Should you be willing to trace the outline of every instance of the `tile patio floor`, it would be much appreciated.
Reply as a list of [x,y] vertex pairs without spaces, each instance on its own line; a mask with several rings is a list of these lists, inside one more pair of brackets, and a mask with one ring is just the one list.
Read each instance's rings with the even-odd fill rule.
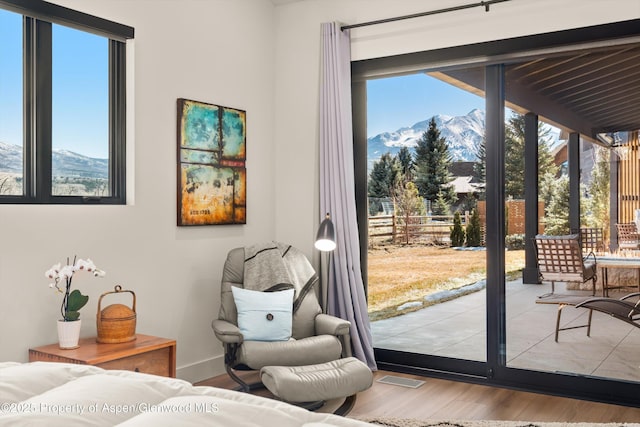
[[[586,328],[561,331],[557,344],[554,340],[557,304],[536,304],[536,297],[550,291],[550,285],[524,285],[520,280],[506,283],[507,357],[507,366],[535,370],[571,373],[636,381],[640,381],[640,329],[602,313],[593,311],[591,337],[586,337]],[[485,341],[485,289],[450,301],[444,302],[398,317],[371,322],[374,347],[465,359],[485,361],[486,356]],[[569,326],[586,324],[588,310],[569,306],[563,309],[562,325]],[[556,285],[556,293],[580,294],[580,291],[565,291],[562,286]],[[610,297],[620,297],[626,293],[610,293]],[[584,292],[585,298],[591,297],[589,292]]]

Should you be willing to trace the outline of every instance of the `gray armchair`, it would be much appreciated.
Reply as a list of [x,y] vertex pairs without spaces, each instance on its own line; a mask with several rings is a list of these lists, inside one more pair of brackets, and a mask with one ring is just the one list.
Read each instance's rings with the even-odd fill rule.
[[267,366],[300,366],[320,364],[351,356],[349,322],[323,313],[318,302],[317,276],[305,255],[293,246],[279,247],[285,269],[295,292],[292,321],[292,337],[287,341],[253,341],[245,340],[237,322],[237,310],[232,291],[232,286],[254,290],[263,290],[255,284],[256,280],[247,280],[245,248],[235,248],[229,252],[224,266],[221,290],[221,305],[218,317],[212,321],[212,327],[216,336],[224,346],[226,370],[232,379],[238,383],[243,391],[248,391],[263,384],[248,384],[236,374],[235,370],[259,370]]

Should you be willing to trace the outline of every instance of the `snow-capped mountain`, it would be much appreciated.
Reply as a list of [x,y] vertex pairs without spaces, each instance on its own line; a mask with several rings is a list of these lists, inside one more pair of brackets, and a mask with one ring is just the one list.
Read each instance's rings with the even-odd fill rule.
[[[52,172],[54,176],[60,176],[94,178],[108,178],[108,159],[100,159],[88,157],[83,155],[66,150],[53,150],[52,157]],[[0,172],[5,172],[18,173],[22,172],[22,147],[16,145],[0,142]]]
[[10,172],[17,173],[22,172],[23,168],[22,161],[22,148],[18,146],[10,144],[5,143],[0,141],[0,172]]
[[[483,138],[485,127],[485,112],[475,109],[466,115],[453,117],[444,115],[435,115],[435,121],[440,132],[441,137],[445,138],[453,161],[473,161],[477,160],[476,154]],[[419,122],[410,127],[404,127],[392,132],[385,132],[372,137],[368,138],[368,158],[370,166],[385,153],[389,151],[393,157],[402,147],[409,147],[413,151],[424,132],[428,130],[430,119]]]

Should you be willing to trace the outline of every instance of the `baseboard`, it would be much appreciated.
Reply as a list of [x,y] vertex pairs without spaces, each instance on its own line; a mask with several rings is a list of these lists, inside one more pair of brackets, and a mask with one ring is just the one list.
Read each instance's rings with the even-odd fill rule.
[[221,355],[188,365],[176,368],[176,377],[194,383],[202,381],[225,373],[224,360],[224,355]]

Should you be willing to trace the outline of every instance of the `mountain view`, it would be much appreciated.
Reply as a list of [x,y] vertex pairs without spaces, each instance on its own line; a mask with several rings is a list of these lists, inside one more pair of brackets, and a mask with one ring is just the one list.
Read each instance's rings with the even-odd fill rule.
[[[485,112],[478,109],[474,109],[464,116],[454,116],[438,115],[434,116],[437,126],[441,133],[441,137],[445,138],[453,161],[477,161],[476,154],[484,136],[485,122]],[[404,127],[392,132],[383,132],[368,139],[368,161],[369,167],[385,153],[389,151],[393,157],[403,147],[409,147],[413,153],[416,143],[428,129],[431,117],[410,127]]]
[[[52,186],[51,190],[53,195],[94,196],[104,196],[109,194],[109,160],[88,157],[71,151],[54,149],[52,153]],[[0,195],[23,195],[23,150],[21,146],[0,142]]]
[[[93,178],[97,178],[108,179],[108,159],[100,159],[88,157],[80,154],[65,150],[53,150],[52,167],[54,176]],[[21,174],[23,167],[23,160],[22,147],[16,145],[0,142],[0,172],[15,173]]]

